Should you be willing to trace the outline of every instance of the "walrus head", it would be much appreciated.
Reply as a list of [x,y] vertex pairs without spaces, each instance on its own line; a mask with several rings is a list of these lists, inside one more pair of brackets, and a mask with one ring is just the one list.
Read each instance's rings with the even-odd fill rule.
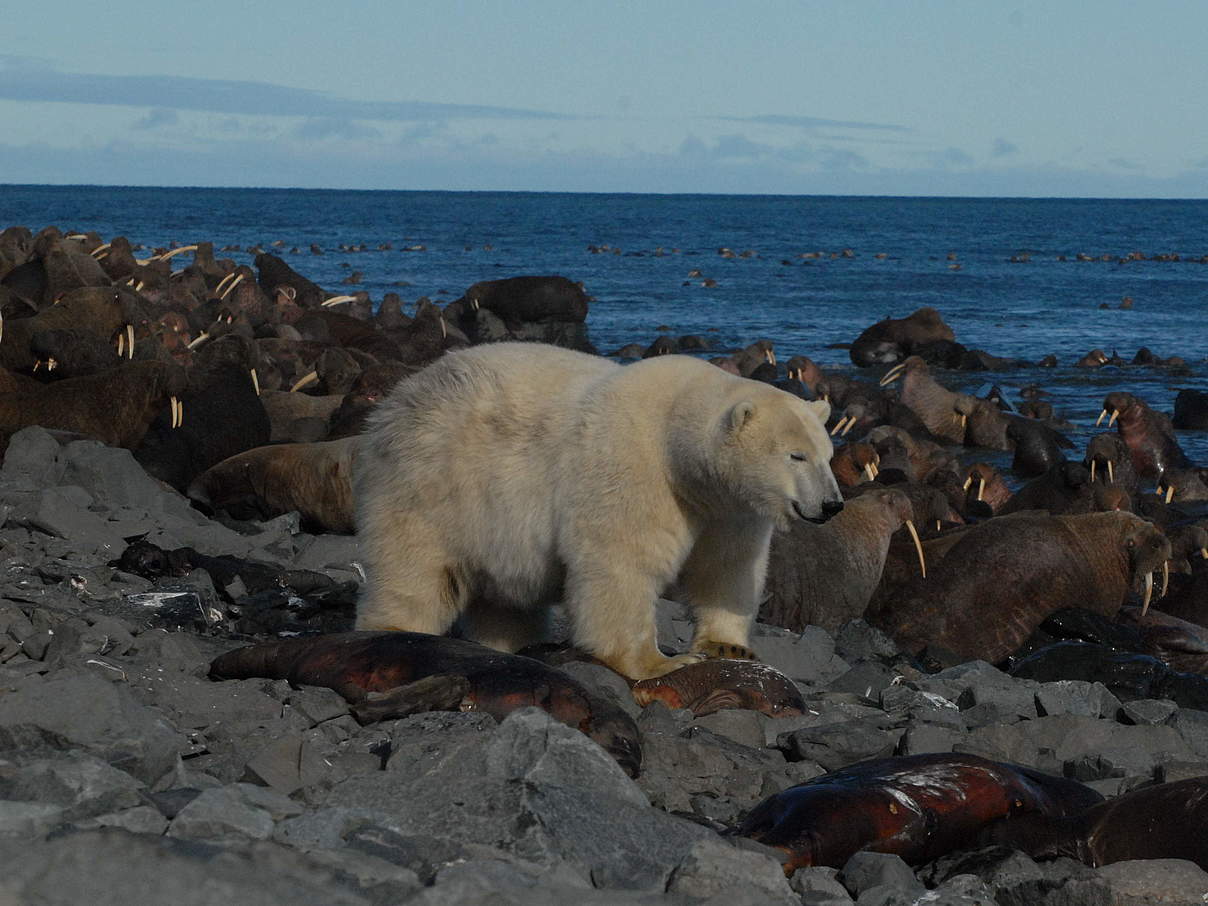
[[1147,611],[1153,596],[1154,572],[1162,573],[1163,579],[1160,595],[1165,593],[1168,577],[1169,561],[1172,553],[1170,542],[1163,532],[1151,523],[1134,516],[1135,524],[1126,530],[1124,537],[1124,548],[1128,557],[1133,580],[1133,588],[1142,594],[1142,615]]
[[1108,426],[1111,427],[1120,416],[1128,414],[1134,408],[1143,405],[1136,397],[1129,393],[1117,391],[1108,394],[1104,401],[1103,408],[1096,422],[1097,428],[1105,416],[1109,416]]

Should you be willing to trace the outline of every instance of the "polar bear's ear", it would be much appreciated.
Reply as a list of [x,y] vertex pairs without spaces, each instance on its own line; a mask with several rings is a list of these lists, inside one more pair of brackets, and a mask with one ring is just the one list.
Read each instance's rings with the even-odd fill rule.
[[816,415],[820,423],[825,425],[831,414],[831,407],[829,402],[825,400],[811,401],[806,403],[807,407]]
[[737,433],[748,423],[755,413],[755,404],[747,399],[734,405],[727,414],[726,423],[727,428],[730,433]]

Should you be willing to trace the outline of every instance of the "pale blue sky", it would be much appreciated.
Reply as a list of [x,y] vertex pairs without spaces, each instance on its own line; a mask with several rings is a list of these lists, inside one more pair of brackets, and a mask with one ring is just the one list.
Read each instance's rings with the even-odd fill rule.
[[767,2],[293,2],[176,4],[61,0],[50,7],[23,6],[9,13],[0,37],[0,182],[611,191],[1208,197],[1208,51],[1208,3],[1197,0],[1062,2],[771,0]]

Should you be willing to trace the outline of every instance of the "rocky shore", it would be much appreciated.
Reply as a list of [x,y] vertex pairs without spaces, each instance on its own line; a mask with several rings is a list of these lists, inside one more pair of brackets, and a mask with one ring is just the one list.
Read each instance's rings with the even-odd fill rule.
[[[618,676],[589,663],[566,666],[577,680],[629,711],[640,729],[644,767],[633,780],[594,742],[536,709],[519,709],[501,722],[479,712],[436,712],[361,725],[336,691],[263,679],[213,681],[206,676],[213,657],[252,640],[350,628],[359,577],[356,536],[329,532],[314,512],[201,509],[184,492],[211,463],[199,458],[188,473],[167,481],[129,449],[37,424],[8,430],[0,480],[0,903],[349,904],[598,903],[737,904],[982,904],[1063,906],[1206,902],[1208,872],[1185,860],[1146,860],[1091,867],[1067,858],[1038,862],[1012,849],[976,845],[918,867],[883,853],[859,852],[840,868],[807,867],[785,877],[778,852],[730,832],[753,806],[782,789],[866,759],[933,752],[967,752],[1080,780],[1109,798],[1150,784],[1208,775],[1208,711],[1087,680],[1019,678],[977,659],[928,673],[887,635],[857,618],[830,632],[811,624],[795,632],[760,623],[751,643],[761,658],[796,681],[808,705],[803,715],[777,719],[751,710],[725,710],[700,717],[656,703],[641,709]],[[259,367],[282,392],[314,371],[324,387],[307,401],[341,396],[322,417],[300,408],[272,418],[273,440],[331,439],[329,415],[358,394],[354,382],[384,362],[411,369],[456,343],[515,337],[585,343],[586,303],[520,302],[479,289],[443,310],[399,318],[387,338],[400,353],[355,354],[381,340],[335,343],[341,320],[325,318],[328,343],[358,365],[299,345]],[[249,320],[248,339],[272,317],[250,318],[270,298],[282,322],[315,330],[327,294],[264,259],[260,270],[226,268],[202,253],[185,273],[153,265],[141,291],[176,299],[191,282],[205,302],[244,273],[229,308],[212,304],[180,349],[204,332],[212,341]],[[18,300],[11,280],[0,302],[48,311],[84,268],[57,237],[33,260],[74,264],[44,268],[38,304]],[[692,632],[679,604],[660,601],[660,642],[682,651]],[[166,335],[139,324],[133,345],[141,358]],[[167,411],[156,411],[156,430],[169,431]],[[14,342],[12,312],[0,349]],[[105,283],[128,279],[117,264]]]

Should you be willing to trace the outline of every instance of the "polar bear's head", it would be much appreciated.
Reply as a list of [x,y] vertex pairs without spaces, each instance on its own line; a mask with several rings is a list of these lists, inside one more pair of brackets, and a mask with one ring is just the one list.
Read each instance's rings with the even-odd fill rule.
[[752,393],[731,404],[722,419],[721,470],[731,488],[750,508],[783,528],[797,518],[820,523],[842,509],[843,501],[829,464],[834,446],[824,427],[831,409],[826,401],[807,402],[782,391],[767,387],[766,391]]

